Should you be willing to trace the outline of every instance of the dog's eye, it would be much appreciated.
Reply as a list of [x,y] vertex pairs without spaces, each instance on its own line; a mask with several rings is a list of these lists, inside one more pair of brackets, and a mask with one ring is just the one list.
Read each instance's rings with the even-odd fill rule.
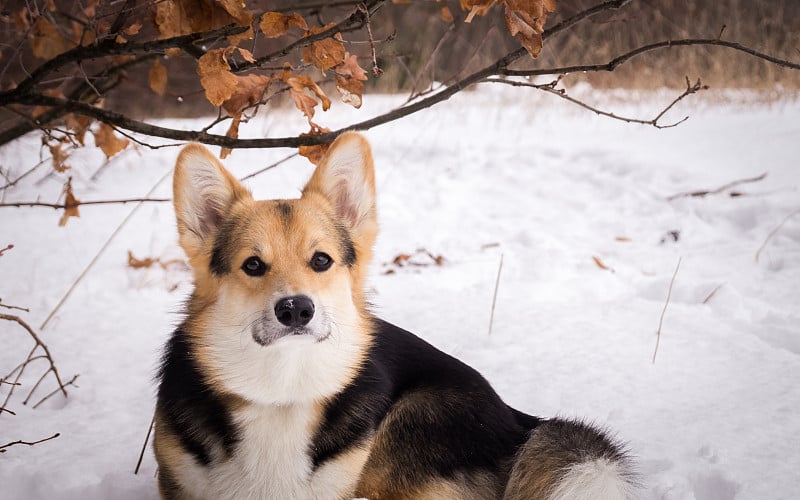
[[333,263],[333,259],[327,254],[322,252],[315,252],[310,262],[310,267],[316,272],[321,272],[325,271],[329,269]]
[[245,260],[241,268],[247,275],[256,277],[264,275],[269,267],[261,259],[256,256],[251,256]]

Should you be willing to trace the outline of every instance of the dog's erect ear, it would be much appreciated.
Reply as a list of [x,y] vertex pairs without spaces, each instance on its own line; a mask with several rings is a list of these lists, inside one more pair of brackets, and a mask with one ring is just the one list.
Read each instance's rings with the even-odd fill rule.
[[339,218],[356,237],[374,233],[376,221],[374,168],[370,145],[361,134],[350,132],[342,135],[335,140],[322,160],[304,189],[303,194],[316,192],[327,198],[334,207]]
[[176,162],[173,180],[173,197],[180,243],[187,255],[192,258],[198,255],[206,238],[214,232],[236,199],[251,198],[250,193],[229,173],[209,150],[198,144],[189,144],[181,151]]

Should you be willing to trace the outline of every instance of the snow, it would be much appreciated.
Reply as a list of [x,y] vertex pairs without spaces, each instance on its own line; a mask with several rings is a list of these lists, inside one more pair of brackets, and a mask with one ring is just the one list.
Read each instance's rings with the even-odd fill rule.
[[[708,92],[684,101],[668,114],[671,120],[692,116],[678,127],[662,130],[605,119],[550,98],[507,88],[488,88],[463,93],[436,107],[366,133],[375,151],[381,229],[369,284],[375,312],[478,368],[511,405],[532,414],[580,416],[611,429],[637,457],[647,499],[791,499],[800,488],[800,307],[800,214],[789,216],[800,208],[800,102],[786,98],[762,104],[741,93],[721,99]],[[81,217],[57,228],[60,213],[42,208],[0,208],[0,247],[15,244],[0,259],[0,296],[3,304],[27,307],[31,312],[12,311],[37,329],[124,219],[133,213],[41,333],[64,379],[80,374],[67,399],[56,395],[36,410],[21,402],[45,367],[33,364],[7,407],[17,415],[1,414],[0,443],[39,439],[60,432],[59,438],[33,446],[13,446],[0,456],[2,498],[156,499],[155,462],[149,447],[138,475],[133,472],[154,405],[154,378],[161,345],[178,322],[191,277],[181,266],[130,269],[126,256],[180,259],[171,204],[81,206]],[[103,168],[104,156],[90,147],[70,159],[75,195],[82,200],[171,196],[169,174],[178,150],[141,148],[125,151]],[[312,168],[305,159],[295,158],[246,182],[259,197],[295,197]],[[4,201],[58,198],[65,176],[48,174],[46,164],[4,194]],[[39,137],[31,136],[0,149],[0,167],[12,179],[39,162]],[[298,112],[286,109],[243,126],[243,136],[292,135],[305,130]],[[24,359],[33,344],[16,324],[1,322],[0,376]],[[587,90],[587,99],[609,105],[620,114],[651,116],[672,99],[668,93],[643,94],[624,103]],[[318,121],[331,127],[373,115],[401,102],[401,98],[369,96],[360,112],[336,106]],[[240,178],[290,154],[289,150],[236,150],[226,163]],[[731,198],[727,192],[668,200],[669,195],[719,186],[768,172],[763,180],[733,187],[746,195]],[[391,266],[394,257],[422,248],[445,258],[443,265]],[[654,364],[656,333],[671,280],[680,258]],[[503,260],[491,335],[488,324],[501,256]],[[49,377],[32,402],[54,388]],[[411,257],[419,265],[433,262],[421,253]],[[171,122],[165,124],[194,128],[198,122]]]

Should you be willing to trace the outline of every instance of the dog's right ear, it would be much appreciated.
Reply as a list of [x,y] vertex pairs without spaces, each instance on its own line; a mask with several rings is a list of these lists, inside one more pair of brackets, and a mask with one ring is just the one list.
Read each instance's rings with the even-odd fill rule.
[[180,243],[189,258],[193,259],[201,253],[205,239],[214,233],[236,200],[251,199],[250,192],[229,173],[209,150],[198,144],[189,144],[181,151],[176,162],[173,180],[173,198]]

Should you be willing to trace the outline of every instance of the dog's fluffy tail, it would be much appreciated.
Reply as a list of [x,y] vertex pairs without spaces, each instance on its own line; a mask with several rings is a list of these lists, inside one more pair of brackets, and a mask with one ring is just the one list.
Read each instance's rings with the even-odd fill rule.
[[540,424],[532,431],[527,442],[521,447],[515,459],[503,500],[631,500],[635,498],[637,487],[636,476],[630,459],[623,448],[597,428],[577,420],[551,419]]

